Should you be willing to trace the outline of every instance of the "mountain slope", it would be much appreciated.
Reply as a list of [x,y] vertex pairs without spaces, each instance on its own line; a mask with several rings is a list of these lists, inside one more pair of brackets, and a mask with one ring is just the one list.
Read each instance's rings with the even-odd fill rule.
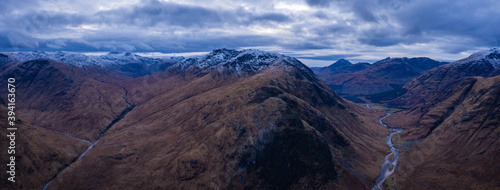
[[436,127],[429,133],[427,137],[418,143],[405,155],[398,171],[398,180],[401,188],[419,187],[421,189],[435,188],[444,189],[494,189],[500,187],[500,172],[498,172],[500,155],[500,145],[498,141],[500,134],[500,76],[489,78],[476,78],[472,87],[465,86],[470,89],[459,104],[455,106],[452,112],[442,121],[435,123]]
[[[14,64],[4,71],[0,73],[1,78],[5,81],[10,77],[15,78],[17,92],[16,99],[19,103],[17,109],[25,119],[42,127],[62,131],[79,138],[94,141],[98,138],[100,134],[113,119],[119,116],[121,112],[130,106],[125,98],[126,94],[126,90],[117,84],[127,79],[119,75],[114,75],[110,71],[98,66],[93,65],[80,67],[71,65],[61,62],[48,59],[37,59],[30,61]],[[7,94],[7,88],[3,88],[0,92]]]
[[[68,165],[82,153],[88,146],[85,142],[77,141],[68,137],[61,133],[54,131],[45,129],[32,125],[25,119],[19,116],[20,112],[16,110],[16,121],[15,125],[18,129],[15,131],[8,131],[7,118],[7,108],[2,104],[0,104],[0,127],[3,129],[1,134],[5,138],[0,145],[0,149],[5,150],[0,158],[0,163],[5,167],[10,161],[10,156],[15,156],[16,167],[15,172],[15,184],[6,179],[11,176],[6,172],[1,172],[0,176],[2,179],[0,182],[1,189],[41,189],[46,182],[52,179],[59,169]],[[10,143],[3,143],[8,141],[10,132],[15,132],[15,155],[6,154]],[[59,146],[62,144],[66,146]]]
[[[316,77],[311,70],[295,59],[277,54],[251,50],[242,51],[217,49],[203,58],[185,60],[160,73],[135,79],[128,84],[127,88],[130,93],[130,100],[137,106],[118,122],[84,158],[66,170],[51,184],[51,188],[132,188],[161,189],[174,187],[180,189],[215,188],[227,189],[258,188],[270,189],[307,188],[322,189],[334,187],[369,188],[375,180],[380,169],[378,163],[385,153],[384,138],[390,132],[374,122],[382,113],[365,109],[343,100]],[[357,170],[356,174],[350,170]]]
[[385,120],[391,125],[401,127],[405,129],[401,137],[405,142],[420,139],[404,156],[398,171],[398,180],[402,188],[418,187],[418,189],[438,188],[443,189],[471,189],[475,188],[494,189],[500,186],[498,164],[500,144],[498,140],[500,121],[500,81],[499,52],[497,48],[492,50],[479,52],[461,60],[435,68],[416,78],[403,87],[408,91],[401,96],[389,102],[390,105],[410,108],[392,115]]

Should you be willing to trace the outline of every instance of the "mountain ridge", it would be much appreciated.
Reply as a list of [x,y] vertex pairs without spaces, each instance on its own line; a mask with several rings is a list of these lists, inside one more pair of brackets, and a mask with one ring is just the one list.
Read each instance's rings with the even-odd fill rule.
[[337,68],[336,70],[332,71],[328,69],[315,69],[314,72],[329,86],[342,96],[345,98],[355,102],[362,103],[368,101],[377,102],[386,97],[394,97],[401,93],[402,86],[415,77],[419,76],[426,71],[437,66],[444,64],[443,62],[439,62],[426,57],[408,58],[389,58],[378,61],[372,64],[360,63]]

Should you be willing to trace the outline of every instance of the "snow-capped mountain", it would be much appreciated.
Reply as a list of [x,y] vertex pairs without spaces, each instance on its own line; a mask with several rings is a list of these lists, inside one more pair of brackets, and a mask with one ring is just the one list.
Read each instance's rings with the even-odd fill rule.
[[172,59],[152,58],[140,56],[129,52],[111,52],[105,55],[96,56],[94,55],[87,55],[79,53],[68,52],[60,51],[55,52],[35,51],[31,52],[23,52],[3,53],[21,62],[38,59],[44,58],[56,60],[60,61],[74,65],[80,66],[89,65],[98,65],[107,66],[116,64],[121,65],[132,63],[141,63],[149,65],[158,64],[167,60],[171,62],[176,60]]
[[70,64],[79,66],[88,65],[100,65],[100,59],[96,56],[89,56],[84,54],[60,51],[56,52],[34,51],[30,52],[13,52],[1,53],[8,56],[11,57],[10,58],[19,62],[23,62],[32,60],[45,58],[50,59],[61,61]]
[[222,48],[224,49],[216,49],[211,52],[202,58],[190,58],[182,61],[173,66],[173,67],[181,69],[197,69],[206,70],[217,69],[220,71],[235,71],[238,73],[246,72],[244,73],[256,72],[268,67],[274,63],[277,62],[296,66],[301,69],[307,68],[301,62],[294,58],[273,52],[269,52],[253,49],[247,49],[239,51],[237,50]]
[[90,66],[97,66],[115,69],[131,76],[136,77],[154,73],[158,71],[163,70],[176,63],[177,63],[179,58],[174,59],[162,58],[153,58],[140,56],[129,52],[113,52],[103,55],[87,55],[79,53],[67,52],[61,51],[55,52],[34,51],[30,52],[18,52],[0,53],[1,57],[2,57],[1,62],[22,62],[39,59],[50,59],[60,61],[77,67]]
[[498,48],[494,48],[492,49],[478,52],[473,54],[468,57],[433,69],[413,79],[402,87],[405,89],[406,93],[392,100],[390,104],[399,106],[403,105],[407,107],[413,106],[424,102],[428,102],[429,97],[433,97],[429,94],[436,94],[438,100],[443,100],[450,94],[456,94],[457,92],[452,91],[452,93],[440,93],[446,90],[451,90],[451,86],[467,78],[485,78],[494,77],[500,75],[500,52]]
[[500,70],[500,49],[496,48],[493,48],[489,50],[480,51],[471,55],[468,57],[455,62],[455,64],[485,64],[490,65],[496,70]]

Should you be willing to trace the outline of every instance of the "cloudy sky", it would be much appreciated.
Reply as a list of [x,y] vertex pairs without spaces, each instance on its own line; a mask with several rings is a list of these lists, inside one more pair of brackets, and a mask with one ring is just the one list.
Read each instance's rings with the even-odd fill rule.
[[297,57],[310,66],[327,65],[340,58],[346,58],[352,61],[367,61],[371,62],[388,57],[404,57],[426,56],[434,59],[451,61],[462,58],[476,51],[500,46],[500,1],[496,0],[283,0],[279,1],[271,0],[220,0],[213,2],[202,0],[173,1],[167,0],[83,0],[73,1],[51,0],[3,0],[0,9],[0,52],[11,51],[29,51],[33,50],[56,51],[98,52],[119,51],[177,53],[189,53],[194,56],[199,52],[208,52],[215,48],[255,48],[273,51]]

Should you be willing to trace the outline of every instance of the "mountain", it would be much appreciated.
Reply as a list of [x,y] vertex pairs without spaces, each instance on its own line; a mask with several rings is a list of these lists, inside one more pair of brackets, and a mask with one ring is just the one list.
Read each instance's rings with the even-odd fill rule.
[[487,51],[483,51],[473,54],[467,58],[448,64],[438,67],[429,71],[407,83],[403,88],[406,93],[386,103],[390,106],[405,108],[410,109],[400,114],[405,114],[406,122],[401,126],[417,126],[419,132],[413,131],[414,138],[420,138],[430,133],[441,122],[447,118],[464,99],[468,96],[469,92],[480,78],[486,78],[500,75],[499,50],[495,48]]
[[370,66],[366,63],[361,63],[337,68],[337,69],[333,71],[316,70],[317,75],[329,86],[345,98],[357,102],[365,102],[361,98],[365,98],[375,102],[396,96],[402,93],[402,87],[405,83],[431,69],[445,63],[440,62],[424,57],[418,58],[387,58],[377,62]]
[[481,51],[461,60],[435,68],[412,80],[403,87],[406,93],[388,102],[388,105],[407,108],[388,117],[386,121],[389,125],[401,127],[404,131],[400,138],[404,142],[419,141],[406,152],[396,175],[401,188],[418,187],[422,189],[434,188],[445,189],[494,189],[500,187],[500,176],[498,163],[500,144],[497,139],[500,134],[500,75],[500,52],[497,48],[486,51]]
[[341,59],[329,66],[325,67],[319,67],[311,68],[318,77],[326,79],[333,75],[344,73],[351,73],[363,70],[371,66],[371,64],[362,62],[354,64],[353,64],[347,60],[343,59]]
[[403,88],[408,92],[392,101],[388,104],[406,107],[411,107],[421,103],[425,103],[432,99],[438,102],[442,100],[444,97],[439,98],[430,96],[434,93],[446,90],[449,85],[463,78],[476,76],[481,77],[490,77],[500,75],[500,62],[499,64],[500,56],[499,49],[495,48],[490,50],[478,52],[466,58],[431,70],[409,82]]
[[[7,169],[7,165],[10,163],[10,156],[15,156],[16,165],[15,166],[15,184],[7,180],[8,177],[11,177],[6,171],[2,172],[1,177],[0,186],[4,189],[42,189],[43,185],[55,176],[58,170],[67,166],[77,157],[87,149],[87,145],[85,142],[77,141],[67,137],[63,134],[52,130],[48,130],[32,124],[24,118],[17,116],[15,125],[18,129],[15,131],[15,154],[11,155],[7,153],[11,142],[7,143],[10,137],[5,137],[12,132],[7,130],[8,126],[7,124],[8,110],[4,104],[0,104],[0,126],[3,130],[2,134],[5,138],[0,145],[0,148],[5,151],[0,159],[0,163]],[[20,111],[14,112],[19,115]],[[1,98],[0,102],[4,102]]]
[[[380,111],[361,107],[343,99],[317,78],[311,70],[296,59],[275,53],[252,50],[241,50],[217,49],[202,58],[186,59],[162,71],[134,78],[100,65],[77,65],[51,59],[38,59],[10,64],[1,74],[2,78],[15,77],[19,107],[16,112],[31,132],[37,138],[21,140],[29,144],[19,153],[32,161],[37,175],[28,168],[19,170],[23,188],[34,187],[38,189],[54,177],[53,181],[47,185],[49,189],[81,189],[85,188],[106,189],[130,188],[151,189],[202,189],[206,188],[225,189],[288,189],[305,188],[309,189],[342,188],[369,189],[380,173],[379,162],[388,151],[383,141],[390,131],[375,121],[384,114]],[[88,139],[92,144],[83,156],[82,143]],[[51,168],[49,173],[39,167]],[[21,160],[21,165],[29,161]]]
[[[497,138],[500,134],[500,99],[500,76],[488,78],[477,78],[472,86],[465,86],[470,89],[453,108],[445,117],[434,123],[435,127],[426,137],[414,145],[405,155],[398,169],[397,177],[400,188],[420,187],[422,189],[436,188],[443,189],[497,189],[500,185],[500,175],[499,171],[500,145]],[[441,105],[437,105],[431,111],[445,109]],[[427,112],[425,117],[432,113]],[[395,117],[403,117],[401,114]],[[444,103],[449,103],[447,99]]]
[[107,54],[98,56],[94,56],[77,53],[57,51],[59,52],[32,51],[34,52],[1,53],[0,57],[5,57],[4,60],[9,59],[9,62],[24,62],[43,58],[60,61],[75,66],[90,66],[92,65],[106,67],[112,70],[118,71],[122,74],[133,77],[137,77],[151,74],[158,71],[163,70],[179,61],[178,58],[173,57],[169,59],[144,57],[128,52],[111,52]]
[[332,64],[326,67],[327,69],[332,70],[332,71],[337,69],[338,68],[345,66],[347,66],[353,64],[349,61],[344,59],[339,59],[339,60]]
[[[79,66],[49,59],[37,59],[14,64],[0,73],[0,78],[4,81],[11,77],[16,79],[16,99],[19,103],[16,108],[20,114],[26,119],[44,128],[62,131],[79,138],[94,141],[99,138],[100,133],[124,110],[131,106],[125,98],[127,91],[123,88],[121,83],[125,82],[128,78],[102,67],[95,65],[85,65]],[[7,87],[0,90],[3,94],[7,94]]]

